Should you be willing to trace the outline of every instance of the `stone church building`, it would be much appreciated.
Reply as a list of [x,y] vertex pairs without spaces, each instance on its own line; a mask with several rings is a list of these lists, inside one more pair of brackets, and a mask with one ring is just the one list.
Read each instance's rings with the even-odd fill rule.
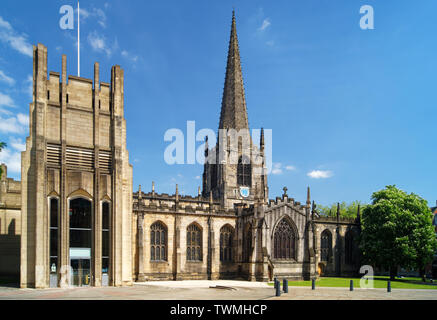
[[[200,279],[243,279],[251,281],[270,281],[275,277],[293,279],[307,279],[321,275],[351,275],[357,273],[360,265],[356,239],[360,231],[360,216],[354,219],[332,218],[318,216],[308,188],[306,201],[301,203],[289,196],[285,187],[281,197],[270,200],[264,151],[264,133],[261,129],[260,144],[255,146],[249,134],[249,127],[235,18],[233,14],[219,127],[219,138],[211,150],[206,142],[202,190],[195,196],[181,196],[176,185],[173,195],[156,193],[153,183],[150,192],[133,191],[132,181],[133,169],[126,146],[126,122],[124,116],[124,74],[120,66],[112,67],[110,84],[99,81],[99,65],[95,63],[93,80],[67,75],[66,56],[62,57],[62,73],[47,72],[47,48],[40,44],[34,47],[33,101],[30,105],[30,131],[22,157],[21,183],[2,175],[0,194],[0,273],[19,273],[21,287],[112,286],[130,285],[136,281]],[[12,258],[5,262],[6,253]]]

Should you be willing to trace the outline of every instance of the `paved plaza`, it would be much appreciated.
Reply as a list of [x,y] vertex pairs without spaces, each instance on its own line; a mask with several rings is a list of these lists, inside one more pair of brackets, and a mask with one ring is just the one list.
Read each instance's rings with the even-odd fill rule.
[[348,288],[328,288],[320,287],[313,291],[310,287],[289,287],[289,293],[276,297],[274,288],[265,283],[255,282],[221,280],[217,281],[196,281],[172,281],[136,283],[130,287],[106,287],[102,288],[88,287],[63,289],[59,288],[49,289],[22,289],[10,287],[0,287],[0,300],[20,299],[25,300],[143,300],[277,300],[400,300],[437,300],[437,290],[431,290],[419,289],[415,290],[405,289],[394,289],[389,294],[386,289],[361,289],[357,288],[351,293]]

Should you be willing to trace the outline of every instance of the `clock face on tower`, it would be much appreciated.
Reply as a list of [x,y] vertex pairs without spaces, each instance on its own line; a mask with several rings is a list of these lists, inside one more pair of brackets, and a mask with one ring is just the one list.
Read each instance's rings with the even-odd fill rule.
[[240,187],[239,191],[241,196],[244,198],[248,198],[250,194],[250,190],[249,187]]

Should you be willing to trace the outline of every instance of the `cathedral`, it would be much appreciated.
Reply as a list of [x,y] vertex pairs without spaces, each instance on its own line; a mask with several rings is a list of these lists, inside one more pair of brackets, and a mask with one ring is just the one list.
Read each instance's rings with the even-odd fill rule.
[[270,281],[275,277],[293,280],[308,279],[323,275],[349,276],[358,274],[360,259],[357,240],[360,231],[360,212],[355,219],[333,218],[318,215],[308,187],[306,201],[301,203],[289,196],[286,187],[280,197],[270,200],[264,151],[264,131],[261,130],[259,146],[254,144],[249,134],[249,126],[235,17],[233,13],[217,143],[210,148],[206,140],[203,186],[195,196],[181,196],[176,185],[174,195],[156,193],[153,182],[151,190],[133,192],[133,170],[126,145],[126,122],[124,116],[124,73],[120,66],[112,66],[110,84],[99,80],[99,63],[94,64],[94,80],[68,75],[66,56],[62,56],[62,72],[47,72],[47,48],[41,44],[34,46],[33,101],[30,105],[30,131],[22,157],[21,182],[2,176],[0,190],[0,255],[9,254],[8,262],[0,262],[0,273],[19,274],[21,287],[120,286],[144,281],[202,279],[242,279],[250,281]]

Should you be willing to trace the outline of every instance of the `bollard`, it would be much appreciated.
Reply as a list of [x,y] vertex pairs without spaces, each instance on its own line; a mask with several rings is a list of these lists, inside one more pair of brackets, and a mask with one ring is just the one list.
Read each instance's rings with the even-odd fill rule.
[[391,282],[390,279],[387,283],[387,292],[389,292],[390,294],[391,290]]
[[276,289],[278,286],[278,282],[277,278],[274,278],[274,288]]
[[288,281],[287,279],[283,279],[283,291],[284,293],[288,293]]
[[350,280],[350,291],[354,291],[354,287],[353,280]]
[[276,296],[281,296],[280,284],[279,280],[277,283],[276,290]]
[[315,290],[315,279],[312,279],[312,290]]

